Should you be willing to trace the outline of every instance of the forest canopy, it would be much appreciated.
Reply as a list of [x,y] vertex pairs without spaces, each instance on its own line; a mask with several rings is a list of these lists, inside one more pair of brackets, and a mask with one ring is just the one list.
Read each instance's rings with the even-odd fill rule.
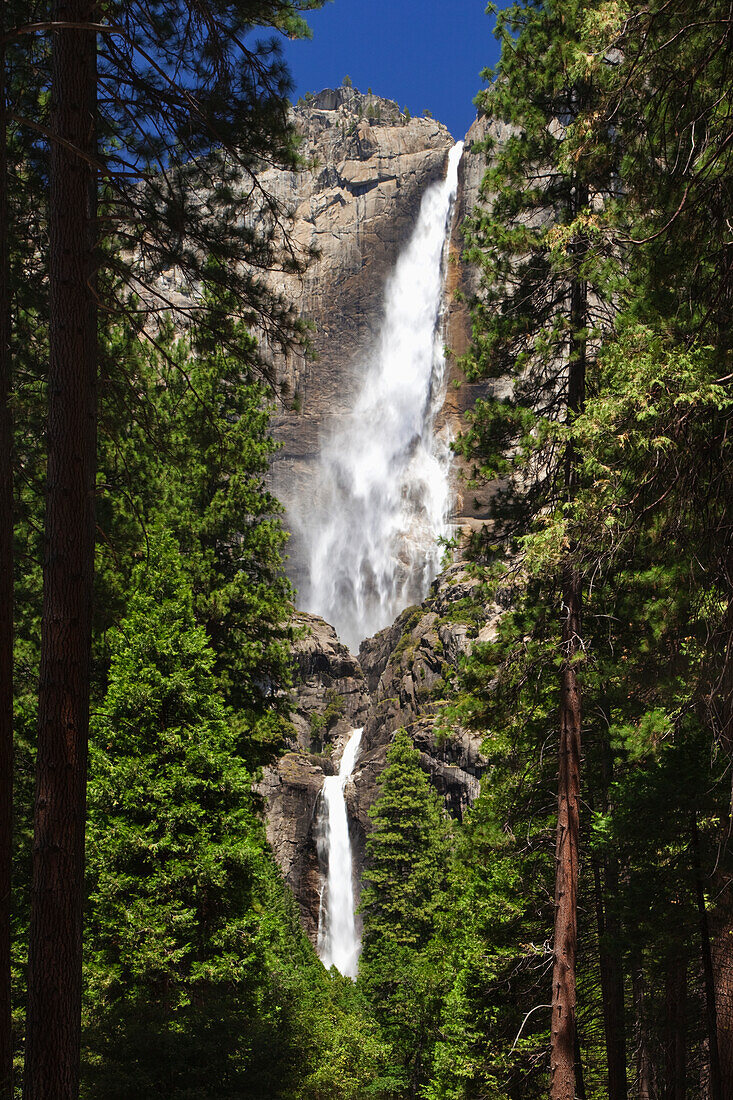
[[[0,1100],[146,1097],[421,1100],[729,1100],[733,1095],[733,601],[732,547],[733,43],[730,8],[716,0],[701,13],[683,0],[527,0],[491,14],[502,55],[476,100],[485,174],[478,201],[462,223],[463,261],[474,271],[470,344],[458,365],[482,393],[453,446],[474,486],[490,486],[491,514],[460,551],[469,581],[459,612],[472,643],[423,692],[424,713],[448,747],[466,731],[481,738],[481,790],[463,817],[449,816],[420,750],[424,726],[394,731],[369,813],[360,908],[363,953],[355,982],[321,966],[266,837],[260,779],[293,743],[293,590],[283,571],[287,533],[267,476],[272,458],[273,354],[308,345],[307,326],[278,286],[277,275],[302,273],[315,254],[293,240],[286,207],[261,183],[267,167],[304,172],[278,37],[308,35],[306,17],[322,0],[6,2],[2,10],[0,216]],[[410,609],[400,623],[399,658],[410,659]],[[185,293],[169,293],[171,269]]]

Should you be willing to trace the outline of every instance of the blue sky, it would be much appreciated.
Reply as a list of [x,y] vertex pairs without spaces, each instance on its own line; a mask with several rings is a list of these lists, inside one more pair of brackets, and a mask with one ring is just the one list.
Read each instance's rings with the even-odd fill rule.
[[356,87],[392,99],[419,115],[426,109],[447,126],[456,139],[462,138],[476,115],[473,98],[482,85],[480,71],[496,62],[499,47],[492,34],[494,19],[485,14],[486,0],[335,0],[307,17],[313,31],[313,40],[288,43],[284,51],[296,84],[294,98],[329,87],[337,87],[348,73]]

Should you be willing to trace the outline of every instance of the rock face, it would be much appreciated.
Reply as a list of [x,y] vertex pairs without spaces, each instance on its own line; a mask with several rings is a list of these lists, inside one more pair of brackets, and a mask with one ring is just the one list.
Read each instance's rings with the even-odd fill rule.
[[294,649],[294,708],[291,716],[294,730],[290,751],[265,772],[260,788],[267,805],[267,835],[279,865],[299,904],[304,927],[315,943],[317,930],[321,880],[316,841],[318,803],[325,776],[337,772],[336,761],[353,728],[358,728],[366,721],[370,704],[366,680],[357,660],[338,640],[332,627],[316,616],[297,614],[294,623],[300,635]]
[[[465,264],[461,259],[464,243],[462,227],[479,201],[481,184],[487,168],[487,155],[480,145],[489,138],[498,144],[506,139],[508,127],[480,116],[472,125],[465,138],[464,152],[459,169],[459,184],[450,237],[450,260],[447,279],[447,294],[446,343],[451,352],[445,400],[438,426],[448,422],[454,438],[465,426],[465,415],[475,404],[477,398],[486,395],[487,383],[468,383],[456,361],[469,350],[471,339],[470,301],[479,290],[479,272],[477,267]],[[491,485],[469,486],[473,472],[464,460],[454,459],[453,488],[454,504],[451,520],[467,534],[482,527],[490,518],[490,506],[494,491]]]
[[442,696],[452,673],[476,640],[489,640],[501,611],[495,604],[479,605],[477,610],[465,610],[477,584],[458,563],[439,576],[425,602],[405,610],[393,625],[362,644],[358,660],[338,642],[333,629],[318,617],[300,614],[295,621],[303,633],[295,648],[296,679],[291,750],[266,772],[260,789],[266,801],[268,839],[299,904],[303,925],[315,943],[323,872],[317,851],[319,799],[325,775],[334,774],[343,748],[353,729],[363,727],[362,749],[346,793],[355,866],[361,868],[370,824],[369,809],[378,792],[377,779],[384,767],[388,746],[397,728],[407,728],[421,754],[421,763],[453,816],[460,818],[477,795],[483,763],[480,734],[446,726],[440,721]]
[[486,641],[488,627],[498,618],[499,610],[492,605],[468,613],[464,610],[468,597],[474,595],[475,582],[466,573],[463,566],[455,564],[438,576],[427,599],[420,605],[406,609],[391,627],[364,642],[360,650],[360,661],[372,692],[372,706],[364,728],[364,748],[355,781],[359,801],[355,809],[364,828],[368,825],[364,812],[377,795],[376,779],[384,767],[387,748],[396,729],[406,727],[421,755],[421,762],[452,815],[460,818],[477,795],[483,762],[480,752],[481,736],[440,722],[441,704],[461,657],[470,651],[476,637]]
[[[394,102],[348,88],[325,91],[295,109],[296,126],[303,140],[301,152],[309,168],[296,174],[273,170],[261,174],[262,185],[293,212],[292,238],[303,253],[314,247],[321,253],[303,277],[285,276],[275,283],[312,326],[313,362],[298,352],[277,365],[281,402],[273,424],[275,437],[282,445],[272,465],[271,485],[292,519],[310,506],[314,480],[308,474],[318,457],[321,438],[352,403],[366,359],[381,323],[385,281],[414,225],[422,196],[428,185],[443,176],[453,139],[444,126],[431,119],[405,117]],[[290,553],[293,577],[297,587],[300,577],[296,522]]]
[[335,744],[353,729],[364,725],[370,703],[368,690],[364,674],[356,658],[339,641],[333,627],[317,616],[297,612],[294,625],[301,635],[294,650],[297,669],[295,678],[297,706],[291,717],[297,733],[297,747],[306,752],[330,752]]

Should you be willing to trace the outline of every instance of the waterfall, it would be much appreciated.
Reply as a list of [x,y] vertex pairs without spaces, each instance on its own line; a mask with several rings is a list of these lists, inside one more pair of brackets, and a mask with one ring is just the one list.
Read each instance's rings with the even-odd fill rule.
[[354,408],[322,446],[316,489],[308,517],[300,520],[309,554],[309,586],[304,593],[305,608],[325,618],[354,652],[362,639],[389,625],[405,606],[422,600],[440,565],[440,536],[449,536],[449,439],[434,432],[434,418],[443,400],[445,364],[441,326],[446,232],[457,187],[458,167],[464,143],[458,143],[450,152],[446,179],[431,186],[423,197],[416,226],[387,283],[381,332],[373,353],[363,365],[363,383]]
[[[440,563],[440,537],[448,535],[450,441],[434,432],[434,420],[444,398],[445,363],[442,334],[442,312],[447,236],[463,144],[459,143],[450,151],[446,179],[431,186],[423,197],[416,226],[386,285],[382,326],[376,348],[363,366],[363,383],[353,410],[322,446],[317,482],[307,519],[300,524],[309,553],[309,586],[305,607],[325,618],[354,652],[362,639],[390,624],[405,606],[423,600]],[[318,954],[327,967],[334,965],[346,976],[356,977],[360,947],[354,914],[352,857],[344,790],[356,762],[362,731],[356,729],[345,747],[338,775],[325,778],[318,824],[319,859],[328,866],[319,911]]]
[[334,965],[344,976],[356,977],[360,946],[355,922],[354,909],[352,857],[345,797],[345,786],[354,768],[361,740],[362,729],[355,729],[344,748],[338,775],[326,777],[323,784],[320,829],[321,850],[319,854],[328,864],[326,880],[321,895],[318,936],[318,954],[327,968]]

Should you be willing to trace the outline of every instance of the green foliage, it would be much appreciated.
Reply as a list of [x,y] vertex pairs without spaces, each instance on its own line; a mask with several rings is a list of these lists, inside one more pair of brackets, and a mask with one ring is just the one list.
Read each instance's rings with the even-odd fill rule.
[[321,751],[323,751],[324,734],[328,733],[338,721],[344,711],[344,701],[341,695],[329,688],[325,693],[326,705],[322,713],[314,712],[310,717],[311,736],[313,740],[319,742]]
[[373,827],[367,838],[367,861],[361,907],[364,920],[364,960],[370,963],[387,942],[408,946],[423,946],[429,940],[445,886],[448,828],[444,812],[419,763],[419,753],[414,748],[406,731],[398,730],[388,751],[386,768],[379,777],[379,795],[370,811]]
[[[553,885],[561,565],[571,557],[585,584],[583,636],[576,662],[584,696],[584,793],[581,815],[579,1021],[586,1096],[608,1096],[603,1030],[602,952],[619,964],[626,986],[628,1066],[644,1031],[662,1092],[670,975],[681,959],[687,966],[690,1095],[707,1073],[697,873],[715,932],[730,883],[731,422],[730,229],[733,212],[728,11],[716,0],[699,20],[682,1],[624,4],[556,0],[514,5],[497,15],[502,58],[477,104],[505,137],[488,140],[483,202],[466,224],[466,252],[482,276],[466,373],[491,384],[456,446],[479,479],[500,479],[493,525],[474,540],[481,593],[451,608],[450,619],[479,632],[488,591],[506,608],[494,642],[477,644],[448,682],[443,728],[480,734],[486,768],[480,797],[461,824],[449,825],[405,730],[395,735],[373,813],[363,894],[364,947],[358,984],[325,973],[306,940],[266,844],[253,782],[258,766],[275,757],[286,731],[290,590],[281,573],[285,535],[265,478],[274,447],[268,433],[268,394],[252,323],[297,337],[289,311],[247,275],[231,295],[231,273],[297,265],[242,212],[234,168],[197,117],[175,132],[157,126],[161,73],[154,72],[126,115],[113,98],[103,104],[111,165],[130,152],[151,171],[126,200],[126,240],[104,244],[109,266],[120,271],[142,241],[155,271],[174,265],[206,289],[202,308],[184,332],[137,321],[135,300],[102,333],[93,746],[91,757],[84,1095],[379,1100],[421,1095],[428,1100],[531,1100],[546,1094]],[[16,884],[27,880],[38,657],[44,476],[45,248],[46,148],[13,119],[9,131],[16,483]],[[248,173],[263,159],[296,167],[298,148],[283,108],[288,76],[275,49],[186,69],[222,139]],[[10,109],[42,126],[48,121],[48,48],[40,35],[8,42]],[[237,27],[304,35],[303,15],[316,1],[239,8]],[[205,21],[155,4],[138,46],[169,26],[175,51],[209,39]],[[26,895],[19,887],[15,904],[15,1019],[21,1036]],[[583,356],[588,399],[569,409],[566,381]],[[343,703],[335,694],[311,724],[317,740],[339,719]],[[421,609],[409,608],[394,657],[407,659]],[[115,70],[112,38],[99,36],[104,79]],[[120,303],[119,287],[102,274],[101,298]],[[199,201],[213,179],[211,219]],[[26,22],[27,6],[14,4],[12,22]],[[169,153],[183,144],[190,155],[177,165]],[[125,220],[103,193],[102,212]]]
[[387,764],[379,779],[379,794],[369,814],[374,825],[367,838],[367,857],[361,903],[363,922],[363,948],[358,979],[393,1050],[395,1080],[399,1083],[398,1096],[406,1089],[410,1095],[429,1078],[443,978],[443,962],[438,937],[439,918],[447,900],[450,828],[441,804],[420,766],[419,756],[405,730],[398,730],[387,752]]
[[[98,523],[104,534],[98,557],[99,627],[103,631],[125,605],[131,561],[146,548],[147,524],[165,526],[178,539],[192,589],[197,622],[204,626],[215,655],[215,674],[240,732],[240,748],[252,767],[272,757],[285,733],[283,688],[289,685],[290,667],[288,652],[291,589],[281,572],[286,535],[280,523],[281,508],[266,488],[265,479],[274,445],[268,432],[268,392],[254,376],[253,339],[241,325],[221,321],[220,340],[214,345],[195,329],[191,341],[175,338],[169,327],[163,326],[155,351],[145,351],[127,331],[118,328],[109,335],[110,378],[105,389],[100,482],[107,488],[98,508]],[[211,307],[223,313],[224,303],[211,297]],[[129,423],[129,400],[133,400],[133,424]],[[119,363],[125,363],[126,377],[119,374]]]
[[[259,1095],[292,1072],[295,1052],[287,1048],[288,992],[274,989],[271,956],[281,951],[294,932],[276,870],[268,854],[248,774],[238,754],[236,727],[214,680],[215,658],[203,628],[195,624],[192,590],[173,536],[150,532],[150,561],[136,566],[127,615],[112,634],[109,690],[94,723],[90,789],[88,867],[90,885],[86,992],[88,1095],[118,1096],[161,1091],[168,1095]],[[271,1061],[271,1042],[280,1048],[280,1065]]]
[[[671,1088],[662,1053],[674,1006],[670,975],[687,966],[689,1059],[708,1058],[692,846],[698,847],[700,881],[711,897],[731,884],[731,852],[724,830],[729,792],[723,773],[730,764],[730,604],[730,341],[720,308],[729,295],[731,264],[719,253],[723,218],[731,218],[729,110],[718,111],[731,38],[713,29],[720,12],[699,23],[682,3],[623,6],[561,2],[516,5],[496,16],[503,56],[478,106],[504,129],[501,143],[488,138],[484,203],[466,223],[467,254],[480,268],[483,286],[474,306],[474,345],[463,363],[471,379],[512,379],[478,403],[458,448],[480,479],[497,479],[493,524],[474,543],[481,579],[512,596],[495,644],[475,647],[457,678],[458,694],[443,721],[481,730],[490,765],[480,799],[466,827],[474,842],[458,854],[463,866],[456,907],[463,932],[453,939],[455,981],[444,1004],[443,1041],[437,1050],[430,1097],[533,1096],[545,1092],[546,988],[537,982],[552,921],[552,771],[546,763],[557,711],[559,573],[569,560],[584,580],[584,612],[577,667],[583,697],[584,803],[581,809],[579,1024],[586,1095],[609,1094],[603,1034],[603,967],[616,967],[627,985],[627,1012],[636,1014],[625,1034],[629,1079],[633,1036],[646,1035],[660,1088]],[[568,379],[582,360],[586,397],[568,406]]]

